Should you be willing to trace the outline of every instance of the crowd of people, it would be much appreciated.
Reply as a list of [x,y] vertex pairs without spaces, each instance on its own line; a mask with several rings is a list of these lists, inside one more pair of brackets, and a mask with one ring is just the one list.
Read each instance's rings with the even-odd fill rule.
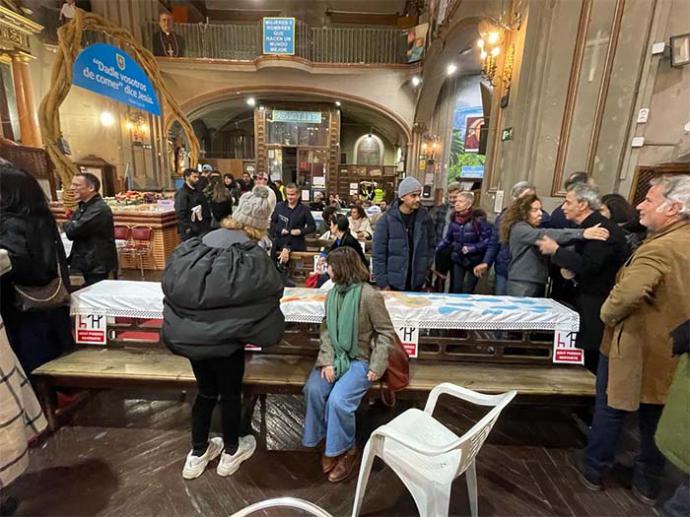
[[[688,435],[680,439],[671,428],[675,415],[687,415],[687,383],[680,375],[687,370],[690,267],[690,175],[655,178],[643,202],[633,208],[618,194],[601,195],[589,175],[577,172],[567,179],[565,201],[550,215],[545,212],[534,185],[521,181],[511,189],[511,202],[491,224],[485,212],[475,207],[475,195],[449,184],[447,202],[428,211],[421,203],[422,185],[412,176],[402,180],[391,203],[364,198],[347,209],[335,195],[322,195],[310,205],[302,204],[299,186],[275,183],[264,173],[237,179],[204,166],[201,172],[189,168],[174,200],[181,243],[169,258],[162,282],[165,297],[163,339],[172,351],[189,359],[199,388],[192,412],[192,445],[182,473],[187,480],[200,476],[211,461],[220,456],[217,473],[230,476],[256,450],[255,440],[241,422],[241,388],[244,371],[244,344],[269,347],[281,341],[285,322],[278,306],[288,280],[286,264],[292,251],[306,250],[306,236],[318,236],[312,208],[321,209],[321,237],[330,241],[325,254],[327,273],[319,276],[319,286],[330,279],[318,358],[304,388],[307,409],[303,445],[320,449],[322,472],[334,483],[347,478],[356,466],[355,412],[364,394],[386,371],[389,351],[396,338],[380,290],[417,291],[431,289],[470,294],[493,266],[494,293],[518,296],[551,296],[572,306],[581,315],[577,346],[585,350],[585,365],[597,376],[597,395],[587,448],[572,463],[585,487],[601,491],[606,471],[611,467],[625,416],[638,411],[641,442],[632,491],[640,500],[653,504],[666,457],[688,471]],[[112,213],[99,194],[99,179],[89,173],[76,174],[69,189],[79,203],[62,228],[74,245],[68,258],[43,191],[34,176],[1,163],[0,249],[6,250],[12,268],[1,276],[2,316],[7,337],[19,365],[27,372],[72,348],[69,313],[64,305],[26,312],[16,303],[18,286],[43,286],[57,279],[69,290],[68,263],[90,286],[117,270]],[[209,437],[211,417],[218,397],[221,401],[223,437]],[[687,508],[687,482],[667,504],[670,509]],[[364,249],[371,246],[371,269]]]

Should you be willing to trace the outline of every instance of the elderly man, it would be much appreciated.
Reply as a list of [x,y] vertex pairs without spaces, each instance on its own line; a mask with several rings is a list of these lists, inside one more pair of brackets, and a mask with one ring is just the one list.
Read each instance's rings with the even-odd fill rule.
[[153,53],[155,56],[172,57],[183,57],[185,53],[185,42],[183,37],[173,32],[173,17],[169,12],[164,12],[159,15],[159,30],[155,31],[153,35]]
[[580,330],[577,340],[577,346],[585,350],[585,365],[592,373],[596,373],[599,357],[599,352],[604,326],[599,316],[601,307],[615,284],[616,273],[628,257],[628,251],[624,234],[617,224],[599,213],[602,204],[597,189],[585,183],[579,183],[571,186],[562,207],[566,219],[583,229],[598,226],[606,228],[609,232],[609,237],[605,241],[593,240],[577,240],[573,248],[561,246],[549,236],[545,236],[537,242],[543,254],[552,255],[552,263],[561,268],[560,272],[563,278],[573,280],[575,285],[575,305],[580,317]]
[[597,393],[595,413],[584,458],[577,458],[575,467],[583,484],[591,490],[601,490],[604,472],[613,462],[625,416],[637,410],[640,432],[640,451],[636,459],[633,486],[633,494],[646,504],[654,504],[658,489],[658,478],[664,466],[664,458],[654,443],[654,436],[676,367],[677,359],[673,357],[670,333],[687,320],[690,299],[690,174],[655,178],[645,198],[637,207],[640,212],[640,222],[652,233],[618,272],[616,284],[601,309],[601,320],[606,324],[597,376]]
[[398,198],[382,216],[376,225],[373,241],[373,265],[375,281],[381,289],[403,291],[418,291],[424,286],[433,261],[436,241],[432,221],[425,208],[421,206],[422,185],[414,177],[407,177],[398,185]]

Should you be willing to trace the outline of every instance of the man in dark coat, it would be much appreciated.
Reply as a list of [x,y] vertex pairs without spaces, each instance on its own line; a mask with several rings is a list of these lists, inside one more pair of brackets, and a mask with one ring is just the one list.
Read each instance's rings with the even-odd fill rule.
[[181,240],[184,241],[192,237],[200,236],[208,232],[211,227],[211,214],[209,202],[204,193],[197,188],[199,180],[199,172],[193,169],[187,169],[183,172],[185,183],[176,193],[175,198],[175,209],[178,226],[178,232]]
[[308,207],[300,203],[299,190],[295,184],[291,184],[286,187],[287,201],[278,203],[271,218],[270,236],[273,243],[272,251],[275,257],[283,248],[293,251],[306,251],[305,236],[316,231],[316,224]]
[[419,291],[427,280],[428,273],[434,260],[434,253],[436,241],[433,223],[426,209],[420,205],[422,186],[414,177],[407,177],[398,186],[398,198],[386,211],[376,225],[373,242],[373,264],[375,280],[380,288],[402,291]]
[[71,269],[82,273],[87,286],[108,278],[109,274],[118,269],[118,261],[115,243],[113,215],[111,210],[99,194],[100,180],[94,175],[90,173],[83,173],[73,176],[71,184],[71,191],[79,202],[77,210],[72,214],[71,221],[65,224],[64,229],[66,236],[74,242],[69,259]]
[[171,57],[183,57],[185,54],[185,41],[183,37],[173,32],[173,18],[170,13],[164,12],[159,15],[159,30],[154,31],[153,38],[153,53],[156,56]]
[[585,350],[585,365],[591,372],[596,373],[604,325],[600,318],[600,309],[615,284],[616,274],[627,258],[628,250],[624,234],[618,225],[600,214],[601,203],[598,192],[595,188],[585,183],[577,183],[568,192],[562,208],[567,219],[583,229],[599,225],[609,230],[609,238],[605,241],[585,240],[577,241],[572,249],[561,246],[548,236],[543,237],[539,242],[541,253],[552,255],[552,263],[561,268],[561,275],[565,278],[572,278],[575,284],[575,304],[580,317],[580,331],[577,338],[577,346]]

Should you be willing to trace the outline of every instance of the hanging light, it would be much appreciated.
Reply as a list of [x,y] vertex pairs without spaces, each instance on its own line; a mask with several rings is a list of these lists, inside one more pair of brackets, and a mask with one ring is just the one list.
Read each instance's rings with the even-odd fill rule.
[[115,118],[112,113],[111,113],[107,111],[103,111],[100,115],[100,121],[103,126],[108,127],[112,126],[115,122]]
[[484,40],[485,39],[480,38],[479,40],[478,38],[477,44],[478,48],[482,49],[483,51],[485,43]]
[[497,57],[500,53],[500,47],[496,47],[491,50],[491,56],[493,57]]
[[458,68],[456,64],[452,63],[451,63],[447,66],[446,71],[447,75],[451,76],[452,75],[456,72]]
[[254,97],[250,97],[246,100],[246,104],[250,106],[250,107],[254,107],[256,104],[256,100]]
[[495,45],[499,40],[500,35],[499,32],[495,31],[490,31],[488,37],[488,43],[491,45]]
[[420,77],[417,75],[416,75],[411,78],[411,82],[414,88],[420,85],[422,81],[421,77]]

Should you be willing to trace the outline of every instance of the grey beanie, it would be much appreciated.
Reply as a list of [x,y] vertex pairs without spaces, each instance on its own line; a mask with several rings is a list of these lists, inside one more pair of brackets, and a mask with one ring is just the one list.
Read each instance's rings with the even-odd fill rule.
[[399,183],[398,190],[398,196],[401,198],[407,195],[417,191],[421,192],[422,186],[420,182],[414,177],[408,176]]
[[254,187],[253,190],[242,195],[239,201],[237,208],[233,211],[232,218],[236,221],[244,225],[259,229],[269,229],[271,217],[275,206],[275,195],[270,197],[270,188],[260,185]]

